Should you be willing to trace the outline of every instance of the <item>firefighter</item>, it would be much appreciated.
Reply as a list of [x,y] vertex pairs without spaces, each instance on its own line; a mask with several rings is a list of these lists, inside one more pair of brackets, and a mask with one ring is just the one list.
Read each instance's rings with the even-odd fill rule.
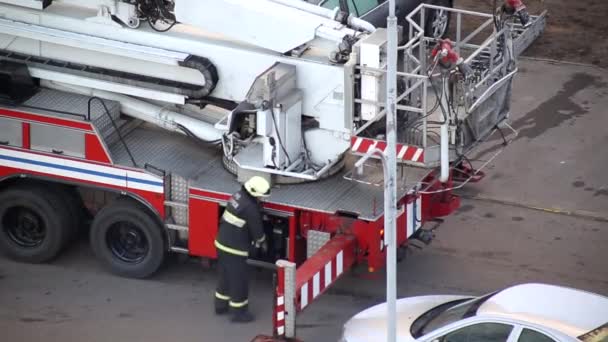
[[220,227],[215,242],[218,254],[219,279],[215,294],[215,314],[224,314],[231,310],[233,315],[231,319],[234,322],[251,322],[254,318],[248,309],[248,267],[246,263],[249,253],[250,247],[254,246],[256,251],[261,250],[266,253],[268,247],[263,227],[261,208],[259,198],[268,196],[270,192],[270,184],[265,178],[254,176],[246,182],[240,190],[231,197],[222,216]]

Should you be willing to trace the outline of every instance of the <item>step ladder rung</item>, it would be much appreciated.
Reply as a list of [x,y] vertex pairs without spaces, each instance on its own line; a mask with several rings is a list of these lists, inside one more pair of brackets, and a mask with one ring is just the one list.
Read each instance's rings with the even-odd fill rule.
[[185,248],[172,246],[171,248],[170,246],[170,251],[185,254],[189,254],[189,250]]
[[174,208],[188,208],[188,204],[186,203],[179,202],[173,201],[166,201],[165,200],[164,205],[167,206]]
[[181,231],[186,231],[186,232],[190,229],[186,226],[179,225],[173,224],[166,224],[167,228],[172,230]]

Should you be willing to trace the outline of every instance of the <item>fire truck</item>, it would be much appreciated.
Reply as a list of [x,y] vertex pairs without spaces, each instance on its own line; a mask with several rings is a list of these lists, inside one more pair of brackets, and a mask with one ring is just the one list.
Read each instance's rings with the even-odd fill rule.
[[[87,226],[91,247],[100,262],[117,275],[140,278],[152,276],[170,252],[214,260],[216,256],[214,241],[225,204],[245,179],[258,174],[272,182],[272,195],[263,202],[266,235],[271,237],[269,253],[258,258],[277,267],[273,336],[295,337],[295,315],[307,307],[355,264],[365,264],[371,272],[384,267],[383,172],[379,159],[386,150],[385,117],[387,30],[377,28],[351,14],[294,0],[0,0],[0,249],[12,259],[36,263],[52,261]],[[461,202],[452,191],[484,175],[468,158],[487,137],[508,127],[509,102],[519,54],[542,32],[545,15],[528,16],[524,6],[508,1],[495,13],[482,13],[423,4],[400,21],[402,30],[397,77],[398,245],[405,248],[414,237],[428,241],[432,234],[423,224],[453,213]],[[438,10],[451,12],[450,40],[426,34],[425,17]],[[467,31],[464,23],[480,23]]]

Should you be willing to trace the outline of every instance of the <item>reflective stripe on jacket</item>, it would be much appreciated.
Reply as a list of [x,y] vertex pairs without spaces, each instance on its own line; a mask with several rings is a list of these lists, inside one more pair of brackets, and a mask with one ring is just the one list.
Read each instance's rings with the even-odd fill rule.
[[252,196],[242,187],[241,190],[234,194],[230,199],[222,216],[219,231],[215,243],[216,248],[231,254],[247,257],[252,241],[258,245],[265,240],[262,217],[261,208],[257,200]]
[[231,248],[223,245],[216,240],[215,243],[216,248],[225,252],[228,253],[241,256],[247,257],[248,255],[248,251],[244,251]]

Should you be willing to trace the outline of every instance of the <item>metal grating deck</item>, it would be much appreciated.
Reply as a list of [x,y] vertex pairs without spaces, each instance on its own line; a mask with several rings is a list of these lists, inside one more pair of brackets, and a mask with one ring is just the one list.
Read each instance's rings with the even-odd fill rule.
[[[86,121],[88,114],[89,96],[75,94],[54,90],[42,88],[34,95],[17,108],[27,111],[39,112],[46,115],[50,115],[55,117],[81,121]],[[112,140],[112,136],[115,135],[115,130],[112,120],[119,128],[126,122],[120,118],[120,103],[109,100],[102,100],[108,110],[107,114],[100,100],[92,100],[91,105],[90,122],[95,126],[101,135],[103,140],[107,142]]]
[[[23,103],[24,109],[33,109],[44,110],[53,112],[53,116],[76,120],[84,120],[88,112],[88,104],[90,97],[82,95],[74,94],[48,89],[40,89],[36,94]],[[91,104],[91,120],[101,132],[105,130],[112,124],[99,100],[94,100]],[[120,104],[114,101],[104,100],[112,119],[118,120],[120,113]]]
[[[234,176],[224,169],[221,160],[221,152],[220,148],[201,145],[181,135],[172,133],[147,124],[135,129],[124,138],[126,143],[140,167],[147,163],[173,174],[177,174],[190,180],[190,186],[198,189],[227,194],[231,194],[239,189],[240,185]],[[348,180],[343,177],[345,170],[327,179],[309,183],[293,185],[276,185],[267,201],[275,204],[330,213],[346,212],[358,215],[363,220],[375,220],[383,215],[383,188]],[[121,143],[115,143],[110,148],[117,164],[131,167],[131,162]],[[410,182],[420,181],[429,170],[411,168],[414,172],[410,173]]]

